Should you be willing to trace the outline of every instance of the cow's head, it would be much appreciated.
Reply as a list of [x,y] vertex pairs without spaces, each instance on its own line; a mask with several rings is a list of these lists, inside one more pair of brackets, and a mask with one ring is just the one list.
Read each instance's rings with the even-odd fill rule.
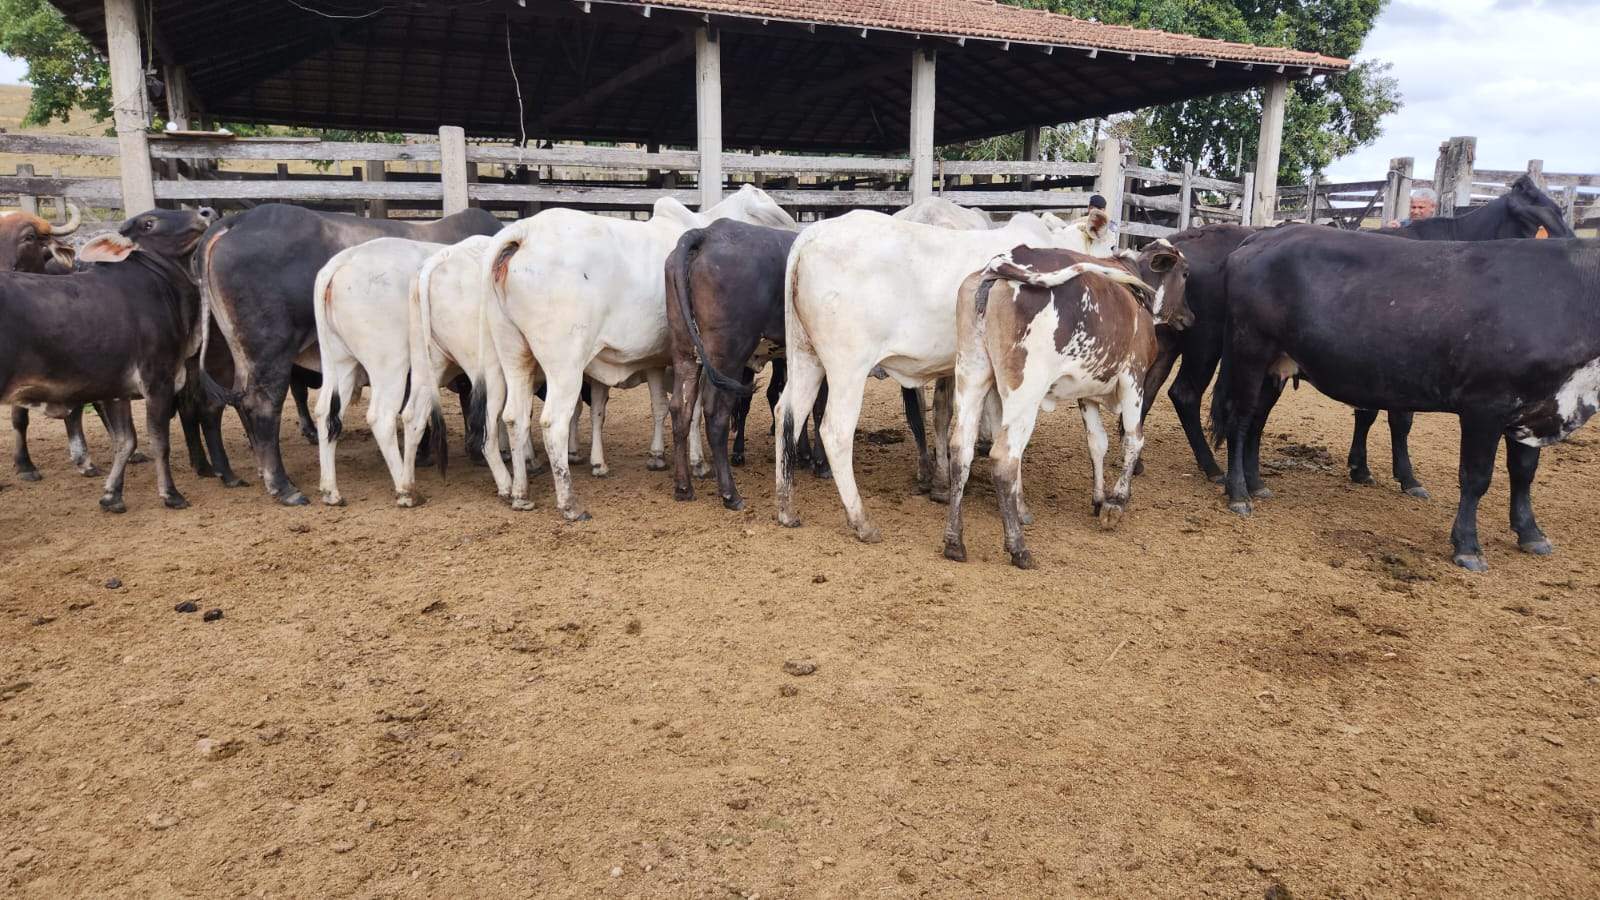
[[97,236],[84,245],[79,255],[85,262],[116,262],[124,260],[136,249],[177,261],[185,260],[193,251],[208,227],[217,220],[217,214],[207,206],[194,210],[152,210],[127,219],[116,232]]
[[1196,319],[1186,300],[1188,274],[1188,262],[1180,251],[1165,239],[1158,239],[1150,244],[1137,256],[1136,263],[1141,280],[1154,289],[1154,294],[1144,299],[1157,322],[1181,330],[1193,324]]
[[62,239],[76,231],[81,223],[78,207],[69,204],[69,216],[65,223],[55,225],[44,219],[28,213],[16,212],[0,214],[0,271],[43,273],[48,271],[69,272],[73,269],[75,253],[71,245]]
[[799,223],[766,192],[750,184],[745,184],[737,191],[704,213],[712,219],[729,218],[751,224],[794,231],[799,231]]
[[1524,174],[1514,182],[1509,193],[1505,197],[1507,204],[1507,217],[1496,236],[1503,239],[1534,238],[1542,227],[1551,238],[1571,238],[1576,236],[1565,222],[1561,208],[1550,196],[1541,190],[1530,176]]

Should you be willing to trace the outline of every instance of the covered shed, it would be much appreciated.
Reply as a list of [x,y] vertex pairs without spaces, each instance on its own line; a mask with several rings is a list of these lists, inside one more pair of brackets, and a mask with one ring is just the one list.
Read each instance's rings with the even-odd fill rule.
[[388,0],[51,0],[111,61],[125,197],[131,208],[150,204],[147,81],[161,82],[171,118],[185,124],[192,118],[366,130],[426,132],[448,123],[475,137],[680,145],[698,149],[702,203],[721,195],[723,148],[910,156],[913,196],[932,192],[934,145],[1022,131],[1205,95],[1264,88],[1265,102],[1255,184],[1259,202],[1274,190],[1288,80],[1343,71],[1348,62],[1315,54],[1115,26],[981,0]]

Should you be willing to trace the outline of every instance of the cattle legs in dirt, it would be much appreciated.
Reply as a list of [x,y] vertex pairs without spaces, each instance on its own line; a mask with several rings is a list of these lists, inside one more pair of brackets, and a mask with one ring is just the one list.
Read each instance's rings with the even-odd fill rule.
[[1539,463],[1540,449],[1522,444],[1503,431],[1502,424],[1492,419],[1483,420],[1463,415],[1461,419],[1460,478],[1461,500],[1451,532],[1454,563],[1470,571],[1482,572],[1487,570],[1479,540],[1476,521],[1479,503],[1491,484],[1494,465],[1499,445],[1503,438],[1507,451],[1507,467],[1511,482],[1510,526],[1517,535],[1520,550],[1537,555],[1548,555],[1553,552],[1553,547],[1537,524],[1532,508],[1531,487]]
[[[1399,411],[1388,411],[1388,421],[1390,429],[1394,477],[1405,494],[1422,499],[1429,499],[1430,495],[1415,476],[1409,454],[1408,439],[1414,420],[1414,413]],[[1348,462],[1351,481],[1369,486],[1375,483],[1367,462],[1367,441],[1370,429],[1376,420],[1379,411],[1359,409],[1355,411],[1355,422]]]
[[[81,475],[91,477],[102,474],[99,468],[90,460],[82,422],[83,411],[81,405],[67,413],[64,418],[70,459]],[[11,420],[15,436],[14,471],[23,481],[36,482],[42,478],[30,457],[27,444],[27,432],[30,420],[30,413],[26,407],[14,406],[11,412]]]

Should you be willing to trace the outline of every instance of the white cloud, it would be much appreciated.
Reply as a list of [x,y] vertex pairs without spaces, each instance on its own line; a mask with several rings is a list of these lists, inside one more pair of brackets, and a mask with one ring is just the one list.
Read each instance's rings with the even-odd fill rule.
[[1343,181],[1381,178],[1391,157],[1414,157],[1418,176],[1427,177],[1432,173],[1440,142],[1454,135],[1476,135],[1479,168],[1517,169],[1533,158],[1544,159],[1547,172],[1600,172],[1600,70],[1593,64],[1600,41],[1600,0],[1393,0],[1378,21],[1358,58],[1390,61],[1405,99],[1404,109],[1384,121],[1384,133],[1375,144],[1333,164],[1329,175]]
[[26,70],[26,66],[22,61],[0,54],[0,84],[17,84],[21,82]]

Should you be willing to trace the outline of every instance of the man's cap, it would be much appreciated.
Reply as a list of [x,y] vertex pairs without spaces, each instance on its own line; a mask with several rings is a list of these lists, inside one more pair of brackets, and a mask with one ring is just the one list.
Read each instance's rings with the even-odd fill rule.
[[1107,208],[1107,201],[1102,195],[1094,194],[1089,200],[1089,207],[1103,210]]

